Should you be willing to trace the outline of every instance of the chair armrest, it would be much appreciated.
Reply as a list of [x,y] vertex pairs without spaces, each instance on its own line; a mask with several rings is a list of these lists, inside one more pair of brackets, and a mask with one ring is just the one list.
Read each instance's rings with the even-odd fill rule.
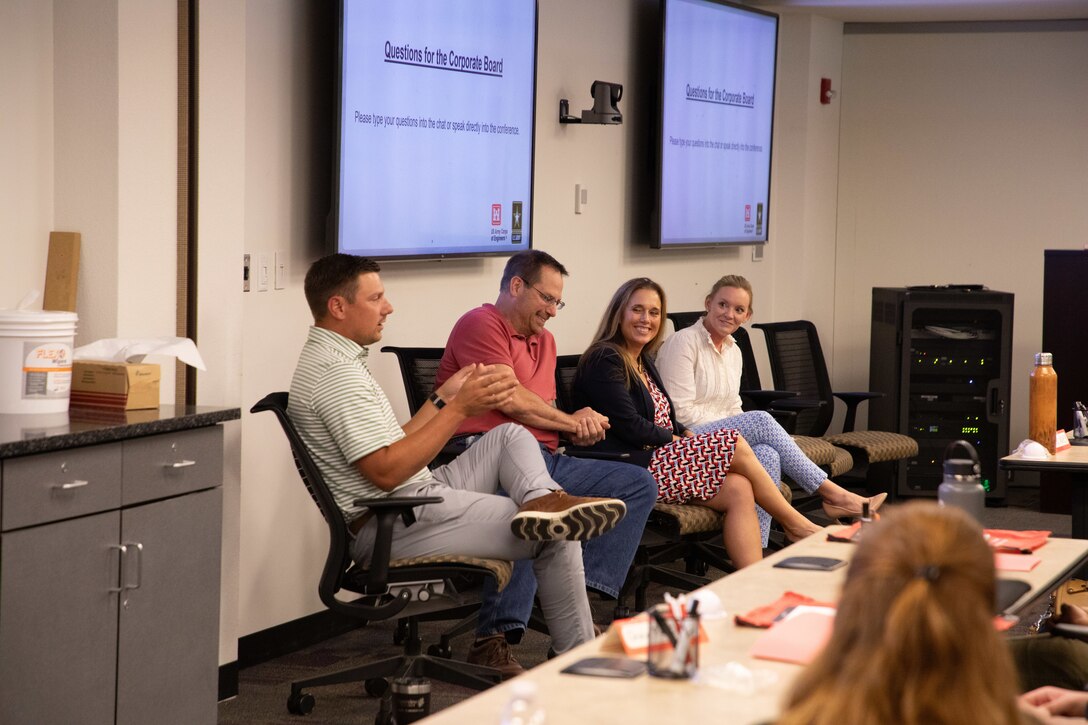
[[876,398],[884,397],[883,393],[865,391],[867,392],[833,392],[834,396],[840,399],[846,404],[847,408],[846,416],[844,420],[842,432],[846,433],[854,431],[855,426],[857,409],[860,403]]
[[1079,625],[1064,623],[1058,623],[1051,626],[1051,631],[1055,636],[1059,636],[1088,641],[1088,626],[1084,625]]
[[443,502],[443,497],[435,496],[422,497],[414,496],[391,496],[376,498],[361,498],[353,500],[353,505],[358,508],[367,508],[373,510],[375,514],[384,509],[395,509],[394,514],[398,514],[421,505]]
[[623,452],[605,452],[564,449],[564,454],[573,457],[594,460],[617,461],[624,461],[630,459],[630,454]]
[[752,390],[741,390],[740,395],[749,399],[757,410],[766,410],[770,407],[772,403],[784,398],[795,398],[800,394],[794,391],[754,389]]
[[374,514],[377,521],[377,528],[371,558],[370,572],[367,584],[364,588],[366,594],[381,595],[388,589],[388,578],[393,528],[396,519],[417,506],[442,502],[444,498],[436,496],[421,497],[411,496],[395,496],[376,498],[362,498],[352,501],[355,507],[365,507]]
[[778,422],[785,432],[791,435],[795,432],[796,428],[798,414],[797,411],[781,410],[774,408],[770,408],[765,411],[772,416],[776,422]]
[[821,408],[827,405],[825,401],[813,399],[791,398],[780,399],[775,401],[773,407],[780,410],[789,410],[797,412],[808,410]]

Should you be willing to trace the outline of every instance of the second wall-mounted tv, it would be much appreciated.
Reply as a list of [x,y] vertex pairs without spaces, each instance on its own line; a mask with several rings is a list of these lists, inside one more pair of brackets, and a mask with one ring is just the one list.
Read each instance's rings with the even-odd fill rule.
[[432,258],[456,256],[508,255],[531,247],[537,0],[341,0],[339,100],[333,222],[336,251],[378,258]]
[[661,0],[663,36],[661,71],[657,193],[652,246],[660,248],[764,243],[768,240],[771,157],[778,23],[778,15],[716,0]]

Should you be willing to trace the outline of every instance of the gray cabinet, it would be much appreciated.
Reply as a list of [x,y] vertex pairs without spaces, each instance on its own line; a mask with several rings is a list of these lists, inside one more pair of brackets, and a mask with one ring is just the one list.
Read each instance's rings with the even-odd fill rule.
[[0,723],[214,723],[216,719],[222,493],[222,429],[214,426],[5,460],[2,471],[0,553]]
[[118,626],[118,596],[110,591],[118,583],[119,512],[111,512],[2,534],[0,543],[0,721],[7,723],[112,723],[116,682],[116,642]]

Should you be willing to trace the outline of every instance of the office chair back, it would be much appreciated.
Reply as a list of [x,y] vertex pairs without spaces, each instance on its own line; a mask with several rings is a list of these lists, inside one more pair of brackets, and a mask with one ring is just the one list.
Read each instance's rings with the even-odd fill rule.
[[764,332],[775,388],[799,393],[799,401],[822,401],[824,405],[798,410],[795,432],[799,434],[818,437],[824,435],[829,428],[834,412],[834,400],[828,371],[815,326],[809,321],[802,320],[789,322],[756,323],[752,326]]
[[[422,407],[436,387],[435,383],[440,362],[445,348],[383,346],[380,351],[393,353],[397,356],[410,412],[413,416]],[[467,449],[463,437],[454,436],[428,466],[432,469],[448,463]]]
[[695,311],[668,312],[666,316],[673,324],[674,330],[678,331],[694,324],[706,313],[703,310]]
[[732,335],[741,353],[743,364],[740,385],[740,391],[750,390],[754,391],[762,389],[761,382],[748,330],[743,327],[739,327]]
[[556,392],[556,406],[561,410],[568,413],[573,413],[575,409],[573,399],[573,386],[578,364],[580,358],[580,354],[570,354],[566,355],[558,355],[555,372]]
[[444,347],[411,347],[383,346],[380,351],[394,353],[398,359],[410,411],[413,415],[421,408],[435,388],[435,382]]
[[[276,392],[268,395],[251,408],[252,413],[270,411],[275,414],[288,440],[297,471],[328,526],[330,538],[330,546],[319,582],[318,590],[321,601],[331,610],[354,617],[360,617],[362,612],[366,614],[365,618],[374,618],[373,607],[339,600],[335,595],[343,589],[364,595],[365,585],[354,576],[347,576],[347,571],[356,569],[349,554],[347,525],[343,515],[287,412],[288,392]],[[408,602],[402,602],[398,608],[402,609]]]

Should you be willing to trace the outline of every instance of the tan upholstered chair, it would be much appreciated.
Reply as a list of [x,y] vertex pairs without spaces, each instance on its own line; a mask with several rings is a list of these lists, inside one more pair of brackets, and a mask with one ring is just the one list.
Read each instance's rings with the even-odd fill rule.
[[[798,411],[796,430],[798,434],[820,437],[829,443],[848,450],[865,470],[866,487],[869,493],[884,491],[895,493],[896,461],[917,456],[918,444],[913,438],[898,433],[885,431],[855,431],[856,411],[861,402],[884,395],[880,392],[837,392],[832,390],[830,378],[815,326],[810,321],[801,321],[773,323],[758,323],[752,326],[763,331],[776,387],[798,392],[800,399],[817,401],[823,405]],[[834,401],[838,397],[847,407],[842,433],[827,434],[834,412]]]

